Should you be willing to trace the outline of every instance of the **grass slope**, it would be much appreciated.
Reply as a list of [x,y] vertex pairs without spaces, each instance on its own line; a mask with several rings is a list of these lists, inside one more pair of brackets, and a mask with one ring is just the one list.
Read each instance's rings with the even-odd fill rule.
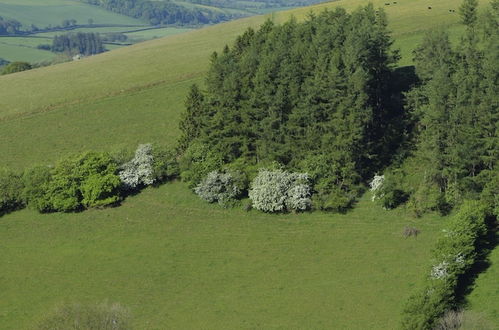
[[[403,303],[426,269],[430,252],[444,223],[434,216],[416,220],[400,210],[387,212],[373,205],[367,196],[354,210],[345,215],[316,213],[310,214],[267,215],[256,211],[226,210],[202,202],[182,184],[175,183],[148,190],[127,200],[120,208],[86,211],[82,213],[42,215],[26,210],[6,215],[0,220],[1,263],[0,288],[0,322],[2,329],[26,329],[62,301],[100,302],[106,299],[131,307],[137,329],[272,329],[396,329]],[[414,225],[423,231],[419,238],[403,239],[402,232],[404,225]]]
[[[192,80],[201,80],[209,65],[209,55],[215,50],[219,50],[250,26],[256,28],[268,17],[282,23],[292,15],[301,19],[311,12],[342,6],[350,10],[369,2],[364,0],[342,0],[334,2],[263,16],[255,16],[120,49],[80,61],[0,77],[0,89],[2,93],[0,100],[0,140],[11,142],[0,144],[0,165],[24,166],[34,161],[51,162],[58,158],[68,150],[78,151],[97,145],[105,149],[112,149],[118,145],[130,143],[142,138],[142,142],[163,140],[166,135],[172,136],[176,130],[178,114],[182,109],[182,101]],[[443,0],[434,4],[429,0],[400,0],[396,5],[384,6],[385,0],[373,0],[374,6],[386,8],[391,28],[404,57],[402,64],[410,63],[410,53],[422,36],[423,30],[441,26],[455,28],[458,20],[457,14],[450,13],[449,9],[458,7],[454,0]],[[125,130],[122,123],[127,119],[133,124],[134,130]],[[156,94],[153,89],[160,89],[176,95],[174,99],[165,94]],[[131,109],[123,110],[123,104],[135,104],[137,113]],[[126,135],[109,136],[112,131],[127,131]],[[139,112],[148,112],[148,117],[141,119]],[[106,122],[99,121],[97,115],[109,118]],[[77,126],[87,128],[78,130],[78,137],[73,129]],[[65,145],[64,151],[54,147],[61,144]],[[426,8],[432,3],[432,11]],[[119,119],[123,111],[127,114]],[[105,145],[96,142],[107,141]]]
[[499,327],[499,245],[491,252],[490,259],[490,266],[485,272],[480,274],[475,283],[474,289],[468,297],[469,306],[468,307],[472,311],[485,316],[485,319]]

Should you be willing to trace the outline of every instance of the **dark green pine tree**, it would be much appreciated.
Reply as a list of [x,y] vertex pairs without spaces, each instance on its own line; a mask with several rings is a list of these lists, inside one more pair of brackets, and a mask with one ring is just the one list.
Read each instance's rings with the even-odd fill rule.
[[191,86],[191,87],[185,102],[185,111],[182,113],[182,117],[180,121],[180,125],[181,135],[178,142],[178,150],[181,152],[185,151],[189,146],[193,140],[197,139],[201,135],[202,128],[208,118],[206,118],[205,111],[204,97],[196,84]]

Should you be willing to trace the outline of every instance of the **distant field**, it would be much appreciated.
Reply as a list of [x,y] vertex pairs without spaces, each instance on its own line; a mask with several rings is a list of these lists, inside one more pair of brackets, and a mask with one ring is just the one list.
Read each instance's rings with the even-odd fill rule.
[[187,32],[194,30],[189,28],[179,28],[167,27],[169,28],[152,29],[126,33],[126,34],[130,40],[146,40],[164,37]]
[[[118,32],[125,33],[129,38],[125,43],[134,43],[157,38],[188,32],[194,30],[189,28],[179,28],[171,27],[142,30],[144,27],[112,27],[80,28],[67,31],[55,31],[39,33],[24,37],[0,37],[0,58],[10,61],[24,61],[32,63],[36,63],[41,62],[55,58],[57,55],[49,51],[36,49],[39,44],[51,44],[54,36],[67,33],[90,32],[105,34],[105,33]],[[106,49],[111,50],[122,47],[119,45],[109,44],[105,44]]]
[[57,55],[49,51],[37,49],[36,46],[42,44],[51,43],[51,39],[39,38],[11,37],[0,37],[0,58],[13,62],[14,61],[39,62],[52,59]]
[[[127,25],[126,30],[130,30],[137,29],[142,26],[147,26],[147,23],[141,21],[136,19],[110,12],[103,9],[76,1],[70,0],[0,0],[0,16],[5,18],[16,19],[26,26],[33,24],[39,28],[54,27],[60,25],[64,19],[76,19],[78,24],[88,24],[89,19],[93,19],[93,24],[120,25]],[[36,49],[37,41],[30,39],[17,39],[16,43],[12,38],[0,37],[0,57],[9,61],[25,61],[33,63],[49,60],[57,56],[49,51],[44,51]],[[64,31],[58,31],[45,34],[35,34],[35,36],[51,36],[64,33]],[[116,28],[110,27],[101,29],[102,33],[104,30],[111,31]],[[50,43],[50,41],[44,43]]]
[[[91,144],[107,150],[122,145],[125,141],[139,139],[142,135],[144,141],[165,141],[165,135],[173,136],[177,122],[169,122],[169,132],[162,132],[157,121],[166,118],[178,118],[187,88],[193,79],[201,80],[209,62],[209,55],[215,50],[221,50],[225,44],[229,44],[249,26],[258,27],[267,17],[272,17],[279,23],[293,15],[301,19],[312,9],[318,11],[339,6],[352,9],[368,2],[363,0],[344,0],[265,16],[256,16],[135,45],[73,63],[67,63],[37,70],[0,77],[0,89],[2,93],[0,100],[0,139],[13,144],[1,143],[0,150],[3,156],[0,160],[0,165],[24,166],[34,161],[51,162],[70,150],[79,151]],[[411,53],[421,38],[425,29],[448,26],[454,29],[459,28],[457,15],[448,11],[457,6],[454,0],[440,1],[432,6],[432,10],[427,10],[430,0],[400,0],[397,5],[385,6],[383,0],[374,0],[375,5],[386,9],[391,28],[404,57],[400,65],[411,64]],[[124,100],[136,106],[133,132],[128,131],[126,135],[111,135],[106,132],[123,131],[123,117],[119,118]],[[169,98],[166,93],[156,94],[150,88],[173,90],[169,86],[178,86],[174,88],[175,99]],[[141,120],[140,111],[154,113],[157,117],[151,121],[148,117]],[[78,135],[73,134],[75,126],[88,128]],[[148,100],[139,91],[146,93],[149,89],[154,95]],[[88,109],[99,116],[85,116],[83,109]],[[97,122],[100,115],[111,119],[107,123]],[[61,128],[56,128],[53,117],[60,117]],[[27,143],[36,136],[44,136],[33,143]],[[66,147],[62,150],[52,147],[61,143]],[[147,105],[152,99],[155,104],[153,108]],[[106,144],[98,143],[106,139]]]
[[[26,209],[0,218],[1,265],[0,286],[0,322],[2,329],[26,329],[62,301],[119,302],[130,308],[137,329],[397,329],[402,304],[420,280],[427,267],[430,252],[446,220],[431,216],[416,220],[400,210],[388,212],[373,206],[367,195],[354,210],[345,215],[316,213],[312,214],[267,215],[256,211],[226,210],[202,202],[182,184],[177,183],[147,190],[128,200],[120,208],[87,211],[77,214],[61,214],[41,215]],[[403,239],[402,232],[405,225],[417,226],[423,233],[416,239]]]
[[0,0],[0,17],[15,19],[26,25],[34,24],[40,28],[50,25],[54,26],[59,25],[65,19],[76,19],[79,24],[87,24],[89,19],[93,19],[94,24],[112,24],[135,25],[147,25],[146,23],[136,19],[113,13],[97,7],[76,1],[68,0]]

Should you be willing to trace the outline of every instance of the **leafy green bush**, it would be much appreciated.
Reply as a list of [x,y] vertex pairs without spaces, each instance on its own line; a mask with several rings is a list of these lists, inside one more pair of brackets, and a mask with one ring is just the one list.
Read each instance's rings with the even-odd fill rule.
[[193,143],[189,147],[182,156],[179,163],[182,180],[188,183],[190,188],[194,188],[211,172],[221,168],[223,164],[221,156],[213,152],[205,145],[198,143]]
[[20,176],[14,172],[7,169],[0,168],[0,216],[6,213],[8,213],[23,207],[24,205],[22,196],[23,184]]
[[409,207],[414,213],[418,217],[422,216],[425,213],[431,211],[441,211],[444,215],[446,210],[445,195],[436,184],[426,183],[422,183],[410,198],[409,201]]
[[118,202],[120,198],[118,190],[121,182],[118,176],[113,173],[107,174],[98,173],[100,174],[92,174],[85,179],[80,186],[80,190],[83,198],[81,202],[84,207],[99,207],[109,205]]
[[40,166],[26,170],[23,176],[24,187],[23,195],[29,206],[41,212],[61,211],[66,212],[73,211],[83,208],[100,207],[118,202],[121,198],[120,193],[121,182],[117,174],[117,164],[108,153],[88,152],[82,154],[69,157],[60,161],[52,168]]
[[469,271],[472,265],[476,262],[479,245],[482,239],[487,233],[486,219],[487,215],[487,206],[477,201],[465,201],[457,214],[453,217],[445,234],[438,242],[433,254],[434,263],[429,272],[422,290],[410,297],[404,309],[402,328],[407,329],[433,329],[440,317],[447,311],[455,307],[455,291],[462,275]]
[[119,304],[110,304],[105,302],[100,304],[81,304],[73,303],[65,304],[57,308],[51,313],[46,316],[42,321],[38,322],[36,329],[41,330],[124,330],[131,329],[131,317],[128,309]]
[[395,176],[390,173],[388,173],[382,176],[375,176],[371,183],[370,183],[372,195],[372,200],[377,202],[385,209],[393,209],[403,203],[407,200],[408,196],[405,192],[398,188],[400,186],[396,180]]
[[152,145],[153,166],[152,164],[154,181],[158,183],[173,179],[179,176],[180,172],[179,167],[177,160],[177,154],[174,149],[157,145]]
[[119,192],[120,182],[117,172],[117,166],[108,153],[90,152],[67,158],[57,164],[53,170],[50,182],[47,192],[53,211],[73,211],[83,207],[92,207],[108,205],[117,202],[120,198]]
[[24,171],[22,179],[24,185],[23,194],[23,198],[26,202],[28,206],[40,212],[47,212],[52,209],[50,199],[47,193],[51,179],[51,168],[46,166],[36,166]]

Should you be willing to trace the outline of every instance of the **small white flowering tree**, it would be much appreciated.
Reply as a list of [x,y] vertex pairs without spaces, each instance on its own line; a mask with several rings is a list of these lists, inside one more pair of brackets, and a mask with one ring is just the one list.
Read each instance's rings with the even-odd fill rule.
[[217,171],[212,171],[207,176],[194,190],[199,197],[210,203],[218,202],[221,206],[226,206],[228,202],[234,200],[237,196],[241,194],[241,190],[238,186],[232,174],[230,173],[224,173]]
[[154,181],[152,146],[151,144],[143,144],[138,146],[133,159],[123,165],[121,171],[119,172],[119,176],[122,182],[127,189],[134,189],[141,185],[151,185]]
[[385,175],[375,175],[373,179],[370,183],[370,190],[372,193],[372,201],[374,201],[383,197],[383,192],[382,190],[385,179]]
[[254,208],[266,212],[281,212],[286,210],[301,211],[308,209],[311,205],[311,195],[308,174],[300,173],[291,173],[281,170],[273,170],[261,169],[251,185],[249,196],[252,201]]

